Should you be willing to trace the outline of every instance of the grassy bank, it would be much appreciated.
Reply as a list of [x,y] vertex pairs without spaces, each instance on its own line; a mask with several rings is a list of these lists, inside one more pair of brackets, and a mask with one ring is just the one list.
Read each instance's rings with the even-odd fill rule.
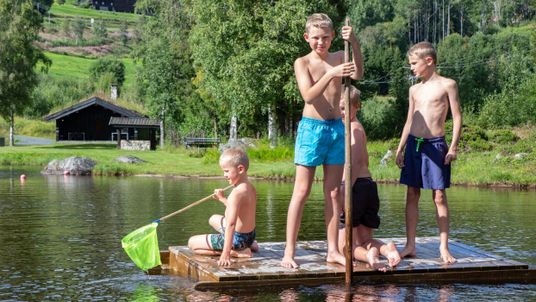
[[[78,144],[59,144],[47,146],[32,146],[4,147],[0,148],[0,166],[43,166],[53,159],[60,159],[72,156],[86,156],[99,162],[94,170],[97,175],[125,175],[146,174],[176,176],[218,176],[222,175],[217,163],[218,151],[213,148],[203,152],[181,148],[169,148],[148,152],[118,150],[113,144]],[[536,154],[535,145],[529,138],[512,144],[504,144],[487,151],[462,151],[453,167],[452,179],[455,184],[506,186],[535,187],[536,181]],[[294,171],[292,146],[279,147],[275,150],[270,149],[262,142],[259,147],[248,150],[251,159],[250,176],[288,180],[293,180]],[[395,150],[398,140],[377,142],[369,142],[370,169],[375,179],[390,182],[398,182],[400,172],[394,161],[394,154],[382,165],[381,160],[388,150]],[[144,160],[144,164],[124,164],[113,162],[120,155],[132,155]],[[316,179],[322,179],[322,169],[317,169]],[[527,152],[517,152],[523,149]]]

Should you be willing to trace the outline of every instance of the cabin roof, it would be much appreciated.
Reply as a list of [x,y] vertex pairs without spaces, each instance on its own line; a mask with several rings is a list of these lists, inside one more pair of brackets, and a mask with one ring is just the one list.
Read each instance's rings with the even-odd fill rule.
[[44,117],[44,120],[48,121],[60,119],[73,113],[84,109],[91,106],[96,105],[103,107],[123,116],[135,118],[142,118],[145,116],[135,111],[133,111],[125,108],[114,104],[104,100],[96,96],[94,96],[86,100],[73,105],[67,108],[54,113],[48,115]]
[[119,127],[127,127],[150,128],[159,128],[161,123],[157,120],[152,119],[144,117],[111,117],[109,123],[110,126]]

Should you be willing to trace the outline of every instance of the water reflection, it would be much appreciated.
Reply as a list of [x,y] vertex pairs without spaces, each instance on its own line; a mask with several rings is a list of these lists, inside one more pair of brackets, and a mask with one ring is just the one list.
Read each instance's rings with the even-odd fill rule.
[[[99,300],[106,301],[383,301],[507,300],[508,293],[520,301],[536,300],[536,287],[532,285],[510,285],[494,286],[472,285],[433,286],[421,285],[354,285],[349,293],[341,286],[299,287],[291,289],[277,289],[263,288],[259,290],[224,293],[194,291],[191,281],[169,276],[146,276],[133,265],[120,246],[121,238],[133,230],[212,193],[214,188],[225,186],[225,180],[180,179],[132,177],[122,178],[108,177],[42,176],[36,171],[0,170],[0,300],[29,301]],[[536,224],[534,224],[536,191],[496,191],[454,187],[449,192],[449,204],[451,211],[451,238],[469,243],[483,250],[534,265],[536,261]],[[292,191],[292,183],[274,183],[255,180],[259,201],[257,217],[259,241],[285,241],[286,212]],[[164,249],[171,245],[184,245],[192,234],[210,232],[210,227],[205,223],[211,214],[222,212],[224,207],[218,202],[206,202],[161,224],[158,229],[160,247]],[[404,186],[380,185],[382,225],[375,234],[379,237],[404,237]],[[300,240],[324,239],[323,198],[320,186],[315,185],[305,206]],[[437,236],[434,202],[423,197],[420,203],[421,218],[418,227],[418,236]],[[24,182],[19,181],[22,173],[28,175]]]

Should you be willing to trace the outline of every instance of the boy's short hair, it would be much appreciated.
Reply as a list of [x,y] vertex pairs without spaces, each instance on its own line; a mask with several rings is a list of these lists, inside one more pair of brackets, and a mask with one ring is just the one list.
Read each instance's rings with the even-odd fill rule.
[[361,92],[355,86],[351,85],[349,86],[350,92],[350,98],[349,96],[350,105],[354,106],[358,108],[360,107],[361,103],[360,98]]
[[307,18],[305,29],[308,34],[309,30],[313,27],[318,28],[328,28],[333,31],[333,23],[329,16],[323,13],[314,13]]
[[236,167],[239,165],[243,165],[247,171],[249,167],[249,159],[246,153],[243,149],[236,147],[232,147],[223,151],[220,157],[220,162],[224,160],[233,166]]
[[[349,102],[351,106],[354,106],[359,108],[361,104],[360,95],[361,97],[361,91],[354,86],[353,85],[349,85],[350,94],[349,98]],[[344,95],[345,92],[345,85],[342,85],[342,90],[341,90]]]
[[423,59],[428,56],[429,56],[433,59],[433,63],[437,65],[437,56],[436,51],[433,45],[429,42],[419,42],[411,47],[407,52],[407,56],[415,55],[420,58]]

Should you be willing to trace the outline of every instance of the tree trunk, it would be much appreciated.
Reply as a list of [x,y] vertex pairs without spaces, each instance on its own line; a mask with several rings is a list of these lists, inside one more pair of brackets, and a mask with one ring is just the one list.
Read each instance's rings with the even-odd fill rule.
[[9,129],[9,146],[13,147],[14,145],[14,114],[12,110],[10,114]]
[[450,35],[450,10],[451,8],[450,1],[448,1],[447,8],[447,36]]
[[229,140],[237,140],[237,118],[235,114],[233,114],[231,118],[230,131],[230,136]]
[[160,148],[163,148],[164,146],[164,126],[165,112],[163,108],[161,112],[160,129]]
[[460,10],[460,35],[463,36],[463,16],[464,18],[463,11],[463,5],[461,5]]
[[276,118],[276,114],[275,109],[273,105],[269,105],[268,112],[268,137],[270,144],[270,148],[275,148],[277,145],[277,135],[276,122],[275,124]]

